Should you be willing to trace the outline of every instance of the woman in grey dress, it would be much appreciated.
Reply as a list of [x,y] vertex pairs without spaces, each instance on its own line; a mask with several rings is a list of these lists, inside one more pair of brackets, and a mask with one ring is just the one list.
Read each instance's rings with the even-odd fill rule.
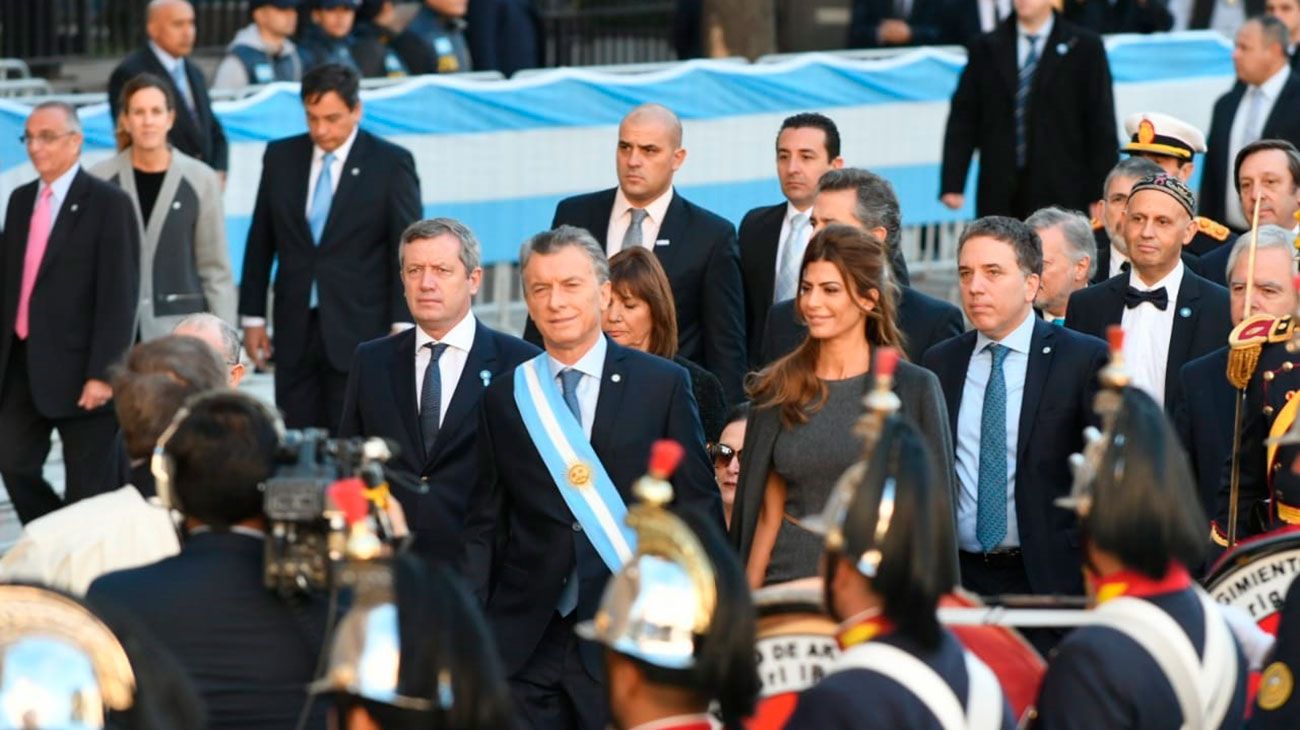
[[[862,457],[862,444],[853,427],[863,410],[862,397],[870,390],[872,354],[877,347],[901,348],[903,338],[895,322],[895,287],[886,280],[888,258],[883,241],[853,226],[831,225],[818,232],[810,241],[803,257],[796,309],[810,333],[797,349],[756,375],[749,385],[753,406],[746,435],[730,531],[754,587],[817,575],[823,539],[801,526],[801,519],[820,513],[831,490],[843,471]],[[947,413],[937,377],[925,369],[900,361],[894,380],[902,412],[918,425],[939,462],[935,471],[950,490],[953,482],[952,448]]]

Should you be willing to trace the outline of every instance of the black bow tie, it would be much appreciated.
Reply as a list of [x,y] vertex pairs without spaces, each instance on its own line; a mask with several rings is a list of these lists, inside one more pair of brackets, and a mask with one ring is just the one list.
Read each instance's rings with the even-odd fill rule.
[[1127,286],[1125,293],[1125,306],[1130,309],[1138,306],[1144,302],[1148,302],[1154,305],[1157,309],[1164,311],[1168,306],[1168,296],[1165,286],[1154,290],[1146,291],[1139,290],[1132,286]]

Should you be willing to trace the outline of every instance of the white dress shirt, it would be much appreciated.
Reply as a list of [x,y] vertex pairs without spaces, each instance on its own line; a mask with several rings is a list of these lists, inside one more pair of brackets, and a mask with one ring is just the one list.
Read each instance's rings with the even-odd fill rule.
[[[333,151],[334,158],[331,164],[330,171],[331,192],[336,193],[344,169],[344,165],[357,136],[359,126],[353,128],[352,132],[340,147]],[[310,216],[317,183],[322,170],[325,151],[317,145],[313,145],[312,161],[309,174],[305,215]]]
[[1012,12],[1012,0],[978,0],[978,7],[981,32],[986,33],[996,29],[1001,19],[1007,18]]
[[1149,291],[1165,287],[1169,303],[1163,312],[1153,304],[1145,302],[1132,309],[1124,307],[1121,324],[1125,332],[1123,353],[1131,378],[1131,384],[1141,388],[1160,404],[1164,403],[1167,362],[1179,291],[1185,270],[1180,259],[1174,269],[1161,280],[1150,286],[1143,283],[1135,271],[1130,271],[1128,284],[1141,291]]
[[[1046,21],[1034,34],[1036,39],[1035,43],[1037,54],[1037,59],[1041,60],[1047,45],[1047,40],[1051,33],[1054,25],[1054,14],[1049,16]],[[1028,32],[1024,26],[1018,23],[1017,28],[1018,32],[1017,51],[1018,55],[1017,68],[1023,68],[1028,56],[1030,48],[1030,43],[1027,37]]]
[[[956,447],[956,470],[959,483],[958,513],[958,546],[962,551],[983,552],[977,533],[979,461],[983,403],[987,386],[992,370],[992,354],[984,349],[995,341],[978,332],[967,370],[959,408]],[[1006,389],[1007,525],[1006,535],[998,547],[1018,547],[1020,543],[1015,508],[1016,457],[1020,416],[1032,334],[1036,319],[1031,310],[1019,326],[998,343],[1010,349],[1002,364]]]
[[429,343],[449,345],[438,360],[441,387],[440,394],[439,427],[445,418],[455,391],[459,383],[476,335],[476,318],[470,311],[439,340],[434,339],[420,327],[415,327],[415,382],[418,412],[421,397],[425,373],[432,356],[432,351],[424,346]]
[[177,66],[183,63],[183,59],[171,55],[151,40],[147,44],[159,62],[170,75],[174,74]]
[[[774,267],[774,273],[778,279],[780,275],[780,267],[787,244],[787,240],[792,230],[793,225],[792,220],[796,215],[805,215],[805,220],[802,233],[799,240],[795,242],[798,248],[796,257],[801,260],[807,245],[813,234],[812,225],[807,219],[811,212],[811,207],[802,211],[798,210],[792,203],[787,202],[787,207],[778,238],[778,245]],[[796,292],[799,284],[796,281]]]
[[39,179],[37,193],[34,203],[39,201],[41,195],[47,187],[52,190],[51,199],[51,209],[50,228],[52,232],[62,205],[66,199],[72,182],[81,168],[79,163],[74,163],[70,169],[48,184]]
[[1121,252],[1112,244],[1110,247],[1111,256],[1109,262],[1109,273],[1108,278],[1113,277],[1119,274],[1124,263],[1128,262],[1127,256]]
[[584,435],[590,440],[608,345],[605,335],[601,334],[594,345],[573,365],[565,365],[548,354],[548,365],[553,382],[562,395],[563,388],[560,376],[561,371],[570,368],[581,372],[583,376],[579,381],[576,392],[582,417],[581,419]]
[[[608,228],[607,247],[607,254],[611,256],[622,250],[622,243],[631,221],[631,209],[635,206],[627,199],[622,190],[618,187]],[[674,194],[671,185],[665,193],[644,207],[647,213],[642,222],[642,247],[653,250],[666,213]]]
[[1283,87],[1289,79],[1291,69],[1289,62],[1260,86],[1247,86],[1234,115],[1228,141],[1229,147],[1227,158],[1229,163],[1225,187],[1225,218],[1227,223],[1237,228],[1249,228],[1248,214],[1242,211],[1238,192],[1235,186],[1231,169],[1231,164],[1242,147],[1241,140],[1249,117],[1252,104],[1252,94],[1257,91],[1262,94],[1258,113],[1254,120],[1256,128],[1250,131],[1251,142],[1261,138],[1262,132]]

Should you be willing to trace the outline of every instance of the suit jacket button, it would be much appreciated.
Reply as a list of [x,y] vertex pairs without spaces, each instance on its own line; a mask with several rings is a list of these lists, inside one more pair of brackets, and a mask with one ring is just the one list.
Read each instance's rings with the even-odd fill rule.
[[571,524],[572,529],[575,533],[582,532],[583,529],[580,523],[575,521]]

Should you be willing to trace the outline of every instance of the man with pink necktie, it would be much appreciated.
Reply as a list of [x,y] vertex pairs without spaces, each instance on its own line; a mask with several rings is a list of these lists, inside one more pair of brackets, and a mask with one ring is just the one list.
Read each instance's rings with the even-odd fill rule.
[[[0,477],[23,524],[69,503],[116,487],[117,423],[111,402],[108,370],[132,344],[137,314],[140,244],[132,201],[118,187],[91,176],[78,165],[84,135],[74,108],[58,101],[36,105],[26,122],[23,141],[39,179],[14,190],[9,200],[0,252]],[[60,431],[66,475],[66,498],[61,501],[42,474],[53,429]]]

